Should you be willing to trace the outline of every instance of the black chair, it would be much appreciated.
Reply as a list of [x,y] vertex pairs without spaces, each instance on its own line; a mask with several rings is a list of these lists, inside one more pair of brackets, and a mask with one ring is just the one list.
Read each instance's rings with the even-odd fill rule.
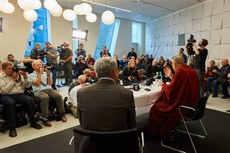
[[[194,136],[201,138],[206,138],[207,134],[208,135],[201,119],[204,115],[206,107],[207,99],[208,101],[209,94],[206,93],[204,97],[199,98],[199,99],[195,108],[190,107],[186,106],[183,105],[179,106],[178,110],[182,119],[182,121],[185,127],[186,131],[180,130],[178,129],[176,130],[182,133],[188,134],[189,138],[195,153],[197,153],[197,151],[192,139],[191,135]],[[204,132],[204,135],[197,134],[189,132],[188,126],[186,122],[197,121],[198,119],[200,123]],[[167,148],[178,152],[185,153],[185,151],[180,150],[164,144],[164,142],[162,139],[161,144],[162,146]],[[182,114],[182,110],[184,109],[191,110],[193,112],[191,117],[187,117],[186,115]]]
[[82,129],[79,125],[74,130],[74,135],[75,141],[74,139],[75,147],[75,153],[139,153],[139,143],[138,132],[136,128],[132,129],[117,131],[98,131],[86,130]]

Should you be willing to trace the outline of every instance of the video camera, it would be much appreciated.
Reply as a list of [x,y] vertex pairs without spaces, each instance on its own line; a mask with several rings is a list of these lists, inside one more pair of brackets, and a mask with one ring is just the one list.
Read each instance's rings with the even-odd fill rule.
[[62,44],[59,46],[57,46],[57,51],[58,53],[62,53],[63,51],[63,49],[64,45]]
[[27,67],[26,67],[23,65],[14,65],[12,69],[13,72],[18,73],[20,71],[28,72],[27,71]]
[[197,41],[193,38],[195,37],[191,34],[189,39],[186,41],[188,42],[186,46],[188,50],[188,55],[193,55],[194,54],[193,49],[193,43],[194,43]]

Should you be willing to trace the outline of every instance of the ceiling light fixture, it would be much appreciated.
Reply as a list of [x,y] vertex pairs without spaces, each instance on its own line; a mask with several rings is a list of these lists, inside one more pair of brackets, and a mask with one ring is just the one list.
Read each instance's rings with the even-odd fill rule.
[[64,19],[66,19],[68,21],[74,21],[76,18],[76,13],[71,9],[70,8],[70,0],[69,1],[69,9],[64,10],[63,15]]
[[80,0],[86,2],[97,5],[110,8],[122,11],[126,12],[131,13],[132,11],[120,8],[108,5],[95,2],[87,0]]
[[[101,18],[103,23],[107,25],[108,25],[112,24],[115,20],[115,14],[114,16],[113,11],[112,13],[109,9],[109,7],[108,8],[108,10],[102,13],[102,14]],[[109,0],[108,1],[108,6],[109,6],[109,1]]]

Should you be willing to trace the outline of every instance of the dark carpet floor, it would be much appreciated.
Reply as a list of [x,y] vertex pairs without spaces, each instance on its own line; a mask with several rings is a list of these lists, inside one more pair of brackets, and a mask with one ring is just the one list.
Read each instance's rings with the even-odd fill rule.
[[[198,153],[230,153],[230,114],[225,113],[207,109],[204,117],[203,118],[203,122],[206,128],[208,135],[206,139],[196,138],[198,137],[192,137],[194,141]],[[0,153],[74,153],[74,146],[69,146],[68,144],[70,139],[73,135],[73,128],[46,136],[26,142],[13,146],[0,150]],[[161,147],[160,142],[155,139],[147,134],[145,134],[145,142],[144,153],[173,153],[175,152]],[[176,133],[176,141],[168,143],[172,146],[176,147],[190,153],[194,152],[193,151],[192,147],[187,135],[182,133]],[[198,122],[194,122],[189,126],[192,131],[196,130],[196,134],[201,132]]]

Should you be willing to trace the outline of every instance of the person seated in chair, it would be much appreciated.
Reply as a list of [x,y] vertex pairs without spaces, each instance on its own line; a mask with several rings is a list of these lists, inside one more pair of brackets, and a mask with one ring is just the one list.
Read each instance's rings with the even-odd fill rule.
[[[41,106],[41,115],[46,118],[48,118],[49,106],[49,101],[52,100],[56,103],[59,115],[62,122],[66,122],[67,120],[67,118],[65,116],[65,112],[63,100],[61,95],[55,90],[51,87],[51,86],[53,82],[52,78],[50,75],[50,70],[47,70],[49,69],[43,67],[42,62],[38,60],[34,60],[36,61],[33,61],[32,66],[34,68],[34,72],[30,74],[29,75],[29,81],[32,85],[32,88],[35,94],[41,101],[40,108]],[[43,121],[43,124],[46,126],[51,127],[52,125],[50,121],[48,120],[47,122]]]
[[212,70],[213,73],[217,75],[218,76],[214,79],[210,78],[207,80],[207,90],[210,92],[212,92],[211,88],[211,84],[213,81],[213,96],[211,97],[218,97],[218,87],[220,83],[222,86],[222,91],[224,95],[222,98],[228,98],[229,96],[227,89],[228,86],[225,85],[228,84],[228,80],[227,76],[229,72],[230,74],[230,68],[228,59],[223,59],[221,62],[222,68],[221,66],[220,70],[215,70],[217,69]]
[[79,82],[79,85],[76,86],[70,91],[68,100],[68,104],[71,111],[74,116],[74,117],[78,118],[77,107],[77,94],[78,90],[84,86],[85,86],[86,82],[86,76],[84,75],[80,75],[77,80],[79,80],[76,82]]
[[148,77],[152,77],[156,76],[156,73],[161,71],[160,70],[160,69],[158,65],[158,61],[155,59],[154,59],[151,64],[149,64],[146,68],[146,76]]
[[122,80],[124,85],[131,85],[133,83],[139,83],[140,81],[138,74],[138,68],[137,70],[135,59],[130,59],[128,65],[123,69],[122,74]]
[[164,74],[171,78],[171,81],[169,85],[162,83],[162,89],[160,97],[156,101],[152,107],[150,111],[149,122],[149,128],[148,126],[149,131],[152,135],[159,136],[162,138],[165,136],[171,136],[171,129],[173,129],[177,123],[181,121],[181,117],[177,108],[181,105],[189,106],[191,107],[195,107],[199,98],[200,94],[199,80],[196,72],[192,68],[185,64],[182,56],[178,55],[173,58],[172,65],[175,72],[173,76],[172,70],[168,67],[164,68]]
[[16,127],[16,104],[21,104],[25,107],[30,123],[30,127],[32,127],[36,129],[40,129],[43,127],[37,123],[36,122],[34,117],[35,111],[35,104],[34,99],[24,94],[25,88],[28,88],[30,85],[27,79],[28,79],[26,72],[20,71],[13,71],[13,63],[9,61],[2,63],[3,74],[0,77],[0,94],[2,95],[0,100],[0,104],[4,105],[5,109],[6,107],[7,120],[9,131],[9,136],[11,137],[15,137],[17,136]]
[[116,60],[110,57],[104,57],[97,60],[94,66],[94,68],[97,78],[99,79],[98,82],[91,85],[88,85],[78,90],[77,94],[77,98],[78,102],[77,107],[79,113],[79,117],[80,125],[83,129],[89,130],[104,131],[111,131],[131,129],[136,127],[136,120],[134,100],[133,93],[129,89],[125,89],[117,83],[118,79],[118,70]]

